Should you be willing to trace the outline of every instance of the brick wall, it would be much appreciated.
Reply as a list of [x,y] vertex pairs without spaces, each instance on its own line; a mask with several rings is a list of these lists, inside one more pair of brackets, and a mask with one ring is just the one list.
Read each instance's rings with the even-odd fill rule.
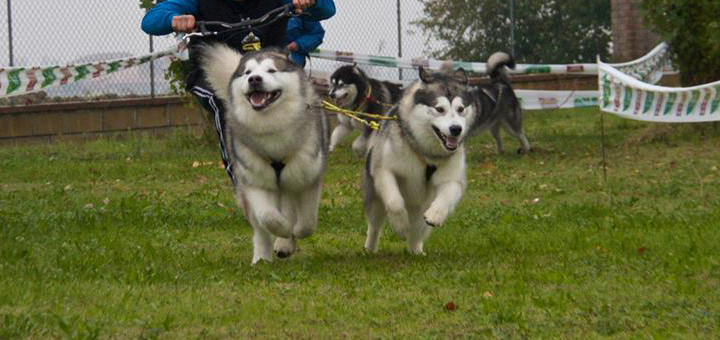
[[42,104],[28,106],[0,107],[0,144],[4,145],[21,143],[67,141],[81,141],[117,133],[138,132],[157,134],[179,127],[187,127],[197,129],[203,124],[203,113],[196,107],[189,107],[177,98],[164,98],[162,99],[147,99],[119,100],[83,103]]
[[611,21],[613,52],[613,62],[624,62],[639,58],[647,53],[660,42],[659,37],[650,31],[644,21],[642,11],[640,7],[642,0],[611,0]]

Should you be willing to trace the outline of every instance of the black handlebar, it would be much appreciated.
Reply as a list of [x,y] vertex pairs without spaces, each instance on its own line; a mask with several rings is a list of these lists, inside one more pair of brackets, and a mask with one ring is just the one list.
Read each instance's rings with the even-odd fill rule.
[[[254,28],[260,28],[269,25],[282,18],[287,17],[296,17],[301,15],[304,13],[296,14],[293,11],[294,8],[292,4],[287,4],[270,11],[258,18],[254,19],[246,19],[236,23],[230,23],[218,21],[196,21],[196,28],[198,32],[191,33],[185,36],[187,37],[200,36],[211,36],[229,32],[247,30]],[[218,26],[224,28],[219,31],[212,31],[207,29],[207,26]]]

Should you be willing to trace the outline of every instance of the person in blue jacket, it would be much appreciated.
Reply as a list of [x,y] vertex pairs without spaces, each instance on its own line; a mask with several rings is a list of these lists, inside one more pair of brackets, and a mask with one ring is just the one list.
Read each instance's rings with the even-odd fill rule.
[[[150,35],[166,35],[174,32],[181,33],[193,33],[197,21],[219,21],[233,23],[248,18],[253,19],[258,18],[270,11],[286,4],[292,3],[295,9],[306,13],[302,17],[309,22],[314,22],[319,26],[319,21],[328,19],[335,14],[334,0],[167,0],[158,3],[146,13],[142,20],[141,29]],[[186,79],[186,89],[192,93],[206,110],[212,113],[220,141],[221,156],[228,175],[234,181],[231,165],[227,156],[223,131],[225,123],[225,108],[207,84],[197,59],[196,46],[201,43],[218,42],[224,43],[242,53],[242,41],[249,31],[235,31],[209,37],[193,38],[189,45],[189,73]],[[284,18],[266,26],[251,31],[258,37],[262,47],[274,46],[290,48],[291,43],[286,39],[288,19]],[[303,53],[305,47],[302,36],[293,41],[297,47],[296,52]]]
[[287,47],[291,52],[291,59],[300,66],[304,67],[310,52],[316,49],[323,41],[325,31],[319,22],[299,17],[293,17],[288,22],[286,36]]

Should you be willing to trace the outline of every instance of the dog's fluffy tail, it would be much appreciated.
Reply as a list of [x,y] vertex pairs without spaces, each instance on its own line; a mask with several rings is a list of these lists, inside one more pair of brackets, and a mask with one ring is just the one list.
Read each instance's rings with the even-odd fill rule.
[[219,43],[205,45],[199,46],[200,59],[200,65],[205,74],[207,81],[218,97],[227,102],[230,102],[230,91],[229,87],[231,79],[237,68],[241,59],[241,54],[227,46]]
[[489,58],[487,62],[487,72],[490,76],[492,80],[501,80],[509,83],[509,79],[505,67],[512,69],[514,69],[516,64],[512,56],[504,52],[494,52]]

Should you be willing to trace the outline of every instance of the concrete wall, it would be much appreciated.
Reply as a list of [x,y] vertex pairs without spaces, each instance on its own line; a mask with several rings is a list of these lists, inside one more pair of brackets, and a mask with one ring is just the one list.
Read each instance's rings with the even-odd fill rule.
[[142,132],[158,134],[180,127],[199,129],[204,119],[200,110],[182,103],[178,98],[163,98],[161,99],[142,99],[103,101],[99,102],[49,104],[9,107],[0,107],[0,145],[39,142],[72,141],[82,141],[112,134],[132,132]]

